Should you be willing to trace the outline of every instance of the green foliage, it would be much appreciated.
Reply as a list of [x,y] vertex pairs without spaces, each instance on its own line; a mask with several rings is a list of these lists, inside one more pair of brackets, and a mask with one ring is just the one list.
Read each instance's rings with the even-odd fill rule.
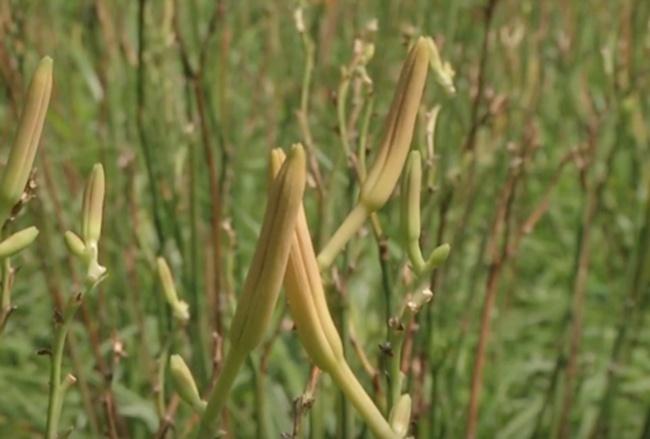
[[[412,397],[412,434],[422,439],[466,437],[484,300],[494,291],[478,404],[476,438],[525,438],[529,437],[638,438],[650,433],[650,330],[650,77],[648,73],[650,3],[636,0],[551,2],[523,0],[368,1],[102,0],[11,0],[0,3],[0,127],[3,163],[15,134],[28,81],[42,55],[54,59],[54,85],[34,173],[35,195],[19,211],[8,233],[36,226],[40,232],[33,244],[11,259],[16,272],[10,299],[15,308],[0,336],[0,438],[42,437],[45,430],[50,358],[36,353],[52,347],[54,310],[61,311],[87,273],[65,249],[64,232],[78,229],[84,183],[95,162],[102,162],[107,179],[99,262],[111,273],[85,302],[70,325],[62,372],[78,379],[65,395],[59,431],[74,429],[71,437],[185,437],[197,423],[192,408],[178,400],[166,366],[170,353],[183,356],[204,399],[208,393],[215,363],[220,366],[231,321],[259,235],[267,190],[267,159],[270,149],[302,141],[308,154],[308,180],[304,203],[316,251],[321,250],[358,200],[360,185],[345,148],[373,163],[407,46],[421,35],[431,35],[455,71],[453,97],[429,79],[417,119],[413,145],[422,155],[420,248],[426,253],[446,241],[452,245],[448,260],[431,276],[412,275],[401,229],[399,188],[377,215],[381,234],[368,220],[327,272],[329,306],[341,333],[348,363],[386,416],[390,341],[389,317],[399,316],[408,294],[429,285],[434,294],[405,335],[404,388]],[[294,401],[310,387],[310,364],[281,302],[264,341],[235,378],[224,428],[239,437],[274,437],[295,431],[295,418],[306,438],[371,436],[325,373],[318,381],[311,410]],[[156,257],[165,257],[191,317],[186,325],[173,317],[157,278]],[[372,57],[355,64],[355,39],[375,46]],[[345,129],[341,131],[336,97],[346,79]],[[441,105],[434,134],[429,138],[426,113]],[[345,79],[340,67],[361,66],[371,83],[358,71]],[[303,34],[296,29],[295,12],[302,7]]]

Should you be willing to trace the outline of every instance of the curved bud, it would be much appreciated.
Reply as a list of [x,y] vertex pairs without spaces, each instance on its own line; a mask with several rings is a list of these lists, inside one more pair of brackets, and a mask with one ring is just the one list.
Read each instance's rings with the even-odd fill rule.
[[369,210],[374,211],[382,207],[390,196],[401,173],[409,151],[417,115],[424,89],[430,60],[431,51],[427,38],[420,37],[409,53],[404,63],[390,109],[384,125],[384,131],[379,152],[362,188],[360,200]]
[[0,260],[11,256],[19,252],[31,244],[36,238],[39,233],[38,229],[34,225],[13,234],[1,242],[0,243]]
[[[284,281],[285,289],[290,312],[295,324],[301,343],[314,363],[321,369],[329,373],[343,357],[342,342],[327,306],[323,285],[308,227],[306,216],[301,204],[298,216]],[[271,154],[271,176],[275,175],[279,170],[284,160],[284,154],[281,149],[274,149]]]
[[82,239],[78,235],[71,231],[66,231],[64,235],[65,244],[70,252],[74,255],[78,257],[84,257],[86,252],[86,247]]
[[407,393],[400,396],[398,401],[391,411],[389,418],[390,425],[393,430],[398,436],[400,438],[405,438],[408,433],[411,413],[411,398]]
[[233,348],[248,351],[252,350],[262,339],[270,321],[278,296],[288,259],[297,216],[301,203],[305,185],[306,174],[304,149],[299,145],[294,147],[271,187],[262,227],[255,251],[232,322],[230,336]]
[[165,259],[161,257],[158,257],[156,263],[158,276],[166,299],[169,305],[172,309],[173,314],[175,318],[184,323],[188,321],[190,317],[189,311],[189,307],[187,303],[179,299],[177,293],[171,271]]
[[170,368],[172,380],[176,391],[183,401],[190,405],[195,410],[198,412],[202,412],[205,408],[206,404],[200,397],[197,386],[190,370],[180,355],[175,354],[170,356]]
[[52,84],[52,58],[44,57],[39,64],[30,83],[26,98],[26,104],[21,115],[19,126],[0,182],[0,208],[3,214],[7,214],[20,199],[30,175],[40,139],[51,94]]
[[82,209],[82,238],[87,243],[97,243],[100,237],[102,224],[103,206],[105,190],[105,182],[104,171],[102,165],[98,163],[93,166],[92,172],[85,188]]

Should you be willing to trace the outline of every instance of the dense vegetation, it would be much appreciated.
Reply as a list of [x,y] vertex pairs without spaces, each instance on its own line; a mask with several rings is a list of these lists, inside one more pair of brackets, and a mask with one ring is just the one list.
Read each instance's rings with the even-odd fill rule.
[[[54,59],[52,95],[31,181],[2,236],[34,225],[41,233],[2,270],[3,290],[11,286],[11,304],[2,303],[0,342],[0,438],[41,437],[46,429],[53,342],[65,305],[87,281],[86,267],[65,248],[64,232],[81,230],[83,189],[95,163],[101,162],[107,179],[99,259],[109,275],[88,293],[71,321],[63,355],[62,377],[69,373],[58,430],[74,437],[185,437],[199,422],[191,407],[178,397],[170,375],[169,355],[179,353],[191,370],[202,397],[206,397],[230,344],[227,335],[260,232],[269,183],[270,149],[303,143],[308,168],[304,204],[315,250],[322,249],[360,197],[360,165],[374,161],[402,63],[420,34],[433,37],[443,59],[455,69],[453,94],[431,72],[419,109],[411,148],[422,155],[421,246],[425,256],[444,242],[452,245],[448,259],[436,270],[414,271],[399,216],[406,184],[363,227],[323,273],[329,307],[340,334],[348,363],[381,411],[388,417],[400,368],[412,403],[410,434],[420,438],[650,438],[650,3],[644,0],[539,2],[530,0],[360,1],[115,0],[7,0],[0,2],[0,125],[3,161],[15,136],[30,79],[43,55]],[[371,437],[367,426],[327,374],[319,374],[304,352],[282,293],[270,327],[238,373],[220,422],[228,437]],[[180,299],[188,303],[189,320],[165,298],[156,257],[167,259]],[[398,318],[425,286],[435,293],[430,303],[417,303],[413,320]]]

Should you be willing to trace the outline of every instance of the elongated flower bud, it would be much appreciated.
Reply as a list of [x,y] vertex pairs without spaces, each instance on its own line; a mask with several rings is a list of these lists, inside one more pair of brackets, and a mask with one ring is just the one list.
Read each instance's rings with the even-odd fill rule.
[[448,257],[450,250],[449,244],[443,244],[434,249],[429,258],[425,261],[420,247],[419,240],[421,232],[420,213],[420,205],[421,183],[422,178],[421,159],[419,151],[412,151],[409,156],[406,171],[402,183],[402,197],[401,216],[403,232],[405,237],[408,256],[416,273],[422,274],[429,272],[443,263]]
[[37,236],[39,232],[37,228],[32,226],[13,234],[1,242],[0,243],[0,260],[11,256],[19,252],[31,244]]
[[379,151],[363,185],[361,195],[361,202],[371,211],[379,209],[387,200],[391,194],[401,173],[409,151],[417,115],[425,84],[429,65],[431,52],[428,38],[420,37],[409,53],[403,66],[394,96],[392,104],[384,125],[384,132]]
[[188,321],[190,316],[188,304],[178,298],[173,278],[169,267],[165,259],[160,256],[157,260],[157,270],[159,279],[166,299],[169,305],[172,309],[173,314],[175,318],[184,323]]
[[180,355],[175,354],[170,356],[170,369],[174,387],[181,399],[194,408],[196,411],[201,412],[204,410],[206,403],[200,397],[196,383],[189,368]]
[[103,166],[99,163],[94,165],[93,169],[88,182],[85,188],[82,209],[82,237],[86,244],[97,243],[101,234],[104,196],[105,192],[105,180]]
[[[297,221],[284,282],[290,312],[297,328],[297,332],[303,346],[314,363],[324,371],[329,372],[343,357],[342,342],[327,306],[323,285],[309,231],[304,209],[301,205]],[[279,170],[284,160],[284,154],[281,149],[274,149],[271,156],[271,175],[274,176]]]
[[19,201],[30,175],[40,139],[50,98],[52,86],[52,59],[46,56],[40,62],[34,74],[27,93],[26,104],[21,115],[19,126],[0,183],[0,209],[2,214],[6,215],[14,205]]
[[251,350],[261,341],[270,321],[278,297],[288,258],[298,211],[300,207],[304,190],[306,174],[304,149],[299,145],[292,149],[289,156],[272,185],[260,235],[253,258],[231,326],[230,338],[234,349]]
[[329,267],[338,253],[363,224],[369,215],[382,207],[390,196],[402,171],[409,151],[420,102],[423,94],[431,55],[430,38],[420,37],[409,53],[403,65],[390,109],[385,121],[383,135],[380,147],[373,164],[362,186],[359,202],[349,214],[319,254],[317,259],[321,269]]
[[405,174],[403,178],[402,191],[401,197],[402,201],[402,214],[403,230],[407,242],[417,242],[421,233],[420,210],[421,183],[422,175],[421,157],[419,151],[412,151],[409,156]]
[[214,437],[219,413],[223,407],[233,382],[243,362],[250,351],[261,341],[270,322],[284,276],[286,268],[299,209],[301,205],[305,184],[306,174],[304,149],[298,144],[291,151],[289,156],[271,185],[262,227],[255,251],[233,319],[230,332],[231,347],[224,360],[222,368],[210,396],[199,426],[197,437],[202,439]]

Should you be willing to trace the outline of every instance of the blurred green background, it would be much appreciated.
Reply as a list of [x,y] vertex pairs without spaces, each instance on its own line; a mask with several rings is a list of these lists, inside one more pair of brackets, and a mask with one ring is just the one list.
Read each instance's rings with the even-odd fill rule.
[[[86,302],[68,341],[64,368],[79,379],[67,394],[61,426],[74,429],[70,437],[182,437],[195,420],[160,372],[167,353],[180,352],[190,365],[203,392],[208,387],[260,227],[267,182],[268,150],[302,141],[310,153],[310,178],[305,201],[316,248],[321,248],[355,202],[358,187],[343,152],[337,102],[346,109],[347,139],[355,152],[366,147],[371,161],[407,47],[418,35],[431,35],[456,72],[456,95],[447,95],[430,77],[412,147],[422,150],[425,161],[422,246],[426,252],[445,241],[453,246],[449,260],[427,280],[436,295],[410,328],[402,365],[414,404],[412,434],[420,438],[465,438],[480,333],[484,333],[485,360],[478,401],[478,438],[650,438],[650,145],[650,2],[642,0],[540,2],[523,0],[250,1],[222,0],[1,0],[0,5],[0,127],[5,155],[16,128],[28,78],[42,55],[54,58],[54,90],[35,170],[36,195],[24,209],[15,226],[35,224],[42,232],[34,245],[15,259],[14,312],[0,340],[0,438],[38,437],[45,429],[49,358],[36,352],[51,346],[53,311],[76,289],[81,273],[63,246],[63,231],[78,230],[82,187],[94,161],[105,165],[108,185],[101,256],[110,276]],[[342,325],[349,361],[380,406],[386,391],[382,345],[386,339],[386,322],[404,300],[409,273],[399,234],[399,190],[379,215],[385,235],[376,239],[368,226],[339,258],[335,285],[329,288],[330,307]],[[229,437],[292,437],[295,403],[308,381],[310,366],[281,303],[273,329],[237,379],[224,426]],[[306,437],[370,437],[360,420],[349,409],[327,377],[322,377],[300,433]],[[152,269],[156,254],[169,259],[179,289],[193,316],[188,328],[175,328]],[[433,156],[427,136],[427,111],[440,104]],[[363,74],[354,49],[371,45],[375,48]],[[354,66],[346,101],[340,101],[344,67]],[[174,425],[170,428],[159,408],[161,399]],[[295,26],[301,14],[304,33]]]

